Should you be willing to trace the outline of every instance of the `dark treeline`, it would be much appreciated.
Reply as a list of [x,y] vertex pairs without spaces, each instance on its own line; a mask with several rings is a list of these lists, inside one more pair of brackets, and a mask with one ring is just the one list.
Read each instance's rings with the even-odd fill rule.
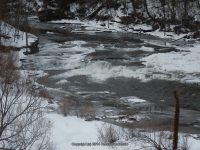
[[[21,23],[22,25],[25,21],[27,14],[26,12],[28,11],[26,6],[27,6],[25,2],[25,1],[20,0],[14,1],[16,0],[0,0],[0,20],[7,22],[7,23],[15,25],[17,28]],[[27,3],[28,5],[28,2]]]

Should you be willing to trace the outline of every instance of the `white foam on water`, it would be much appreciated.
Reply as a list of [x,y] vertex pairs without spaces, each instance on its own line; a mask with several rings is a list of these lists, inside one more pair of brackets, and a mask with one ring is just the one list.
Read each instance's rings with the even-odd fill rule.
[[66,44],[75,45],[79,45],[79,46],[84,44],[88,44],[87,43],[86,41],[76,40],[78,41],[68,41],[64,43]]
[[53,78],[58,79],[66,79],[75,76],[86,76],[93,82],[98,82],[100,83],[105,81],[110,78],[118,78],[122,77],[127,78],[132,78],[141,80],[142,82],[146,82],[150,80],[156,79],[171,80],[176,80],[179,78],[175,76],[175,75],[167,73],[155,73],[156,70],[153,68],[139,68],[128,66],[115,66],[108,62],[104,61],[94,61],[96,62],[91,62],[82,64],[80,67],[66,71],[67,72],[63,73],[53,76]]
[[140,48],[142,51],[153,52],[154,50],[154,48],[150,47],[143,46]]
[[130,48],[117,48],[120,49],[123,51],[131,52],[132,51],[140,51],[149,52],[153,52],[154,50],[155,49],[151,47],[141,46],[142,47]]
[[128,48],[129,47],[125,48],[122,48],[114,46],[112,46],[108,47],[110,46],[106,47],[105,45],[101,44],[95,49],[99,51],[104,50],[115,50],[128,52],[135,51],[140,51],[149,52],[153,52],[154,50],[154,48],[145,46],[138,47],[134,47]]
[[122,100],[126,102],[133,103],[143,103],[147,101],[134,96],[129,96],[127,97],[121,97],[120,100]]
[[68,82],[70,82],[65,79],[61,80],[57,82],[56,83],[56,84],[61,85],[68,83]]
[[104,81],[110,78],[125,77],[129,78],[134,77],[136,77],[140,75],[136,75],[135,71],[130,68],[132,67],[120,66],[114,66],[110,63],[105,61],[98,61],[96,62],[91,62],[87,64],[85,64],[80,68],[68,71],[65,73],[55,76],[53,77],[58,78],[67,78],[75,76],[84,75],[90,77],[93,81],[100,82]]

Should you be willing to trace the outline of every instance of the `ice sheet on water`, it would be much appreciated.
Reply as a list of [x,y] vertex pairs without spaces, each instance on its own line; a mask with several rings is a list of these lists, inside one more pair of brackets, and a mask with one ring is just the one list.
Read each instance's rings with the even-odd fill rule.
[[198,45],[194,45],[194,47],[186,47],[183,49],[188,51],[186,52],[178,52],[162,53],[158,53],[142,58],[142,60],[146,66],[147,67],[153,68],[156,70],[154,71],[163,72],[175,72],[173,73],[179,72],[187,75],[185,77],[181,79],[183,81],[190,82],[200,82],[200,81],[196,75],[200,73],[200,49],[200,45],[196,44]]

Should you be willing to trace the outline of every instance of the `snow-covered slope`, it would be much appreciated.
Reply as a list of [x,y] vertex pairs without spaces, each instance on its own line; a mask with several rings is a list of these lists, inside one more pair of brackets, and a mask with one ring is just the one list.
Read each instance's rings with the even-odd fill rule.
[[[21,31],[10,25],[4,22],[2,22],[1,25],[1,36],[2,34],[1,41],[1,45],[5,46],[9,46],[17,48],[21,48],[26,47],[26,36],[25,32]],[[28,33],[28,46],[32,46],[30,45],[38,40],[38,39],[35,35]]]

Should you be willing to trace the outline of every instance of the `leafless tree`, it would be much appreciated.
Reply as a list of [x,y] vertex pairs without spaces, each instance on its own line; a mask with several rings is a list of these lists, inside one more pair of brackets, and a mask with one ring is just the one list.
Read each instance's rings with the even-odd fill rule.
[[142,133],[138,132],[136,136],[141,140],[149,144],[150,144],[150,146],[157,150],[176,150],[180,148],[181,149],[185,150],[189,150],[189,148],[187,136],[186,137],[182,136],[183,139],[180,143],[179,136],[179,125],[180,107],[180,99],[176,91],[174,91],[175,105],[175,110],[173,128],[173,132],[167,131],[161,131],[151,130],[149,134],[145,133]]
[[178,137],[179,127],[179,123],[180,109],[180,101],[179,96],[178,96],[176,91],[174,91],[174,96],[176,101],[175,106],[174,122],[174,127],[173,125],[174,129],[173,134],[173,150],[177,150],[178,144]]
[[48,129],[48,124],[43,117],[44,107],[42,107],[41,99],[37,97],[37,93],[31,83],[31,80],[25,77],[22,78],[14,63],[13,55],[9,55],[1,58],[0,65],[0,149],[10,150],[14,150],[18,149],[23,150],[33,149],[39,150],[48,149],[47,147],[49,146],[47,133]]

